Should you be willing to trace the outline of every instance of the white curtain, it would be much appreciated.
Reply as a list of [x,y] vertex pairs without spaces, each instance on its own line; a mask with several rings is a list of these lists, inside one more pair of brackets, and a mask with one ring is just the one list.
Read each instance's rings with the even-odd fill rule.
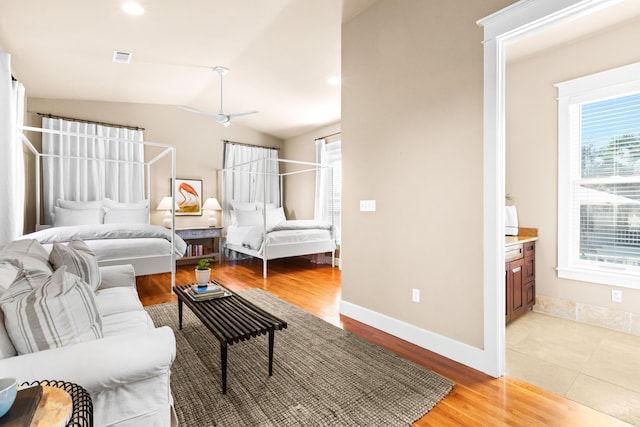
[[142,131],[53,118],[43,118],[43,128],[67,133],[43,133],[43,180],[44,224],[52,224],[54,206],[57,199],[85,201],[98,200],[106,198],[125,203],[134,202],[144,199],[144,152]]
[[24,113],[24,88],[22,84],[12,80],[10,60],[10,54],[0,51],[0,183],[0,203],[3,211],[2,215],[3,219],[0,223],[0,246],[22,235],[24,226],[24,200],[25,184],[23,150],[21,139],[18,137],[17,126],[23,125]]
[[[317,168],[316,173],[315,206],[314,211],[314,219],[318,221],[329,221],[328,190],[328,177],[327,168]],[[324,165],[326,164],[326,139],[315,139],[316,163]]]
[[316,187],[315,200],[314,219],[320,221],[325,221],[333,224],[334,237],[339,244],[341,240],[341,222],[342,178],[342,166],[341,141],[336,141],[329,143],[324,139],[318,139],[316,142],[316,162],[326,167],[318,168],[316,172]]
[[[278,150],[273,149],[242,145],[243,144],[224,143],[224,170],[223,183],[224,187],[223,196],[223,225],[229,225],[231,201],[242,202],[255,202],[280,203],[280,196]],[[265,195],[265,178],[267,181]],[[243,166],[233,167],[237,165]]]

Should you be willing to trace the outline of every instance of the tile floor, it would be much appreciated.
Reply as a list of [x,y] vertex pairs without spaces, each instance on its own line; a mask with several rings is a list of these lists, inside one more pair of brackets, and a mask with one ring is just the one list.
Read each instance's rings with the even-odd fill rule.
[[530,312],[509,324],[506,329],[506,371],[507,375],[520,379],[625,421],[633,425],[640,426],[640,337],[563,319],[535,312]]

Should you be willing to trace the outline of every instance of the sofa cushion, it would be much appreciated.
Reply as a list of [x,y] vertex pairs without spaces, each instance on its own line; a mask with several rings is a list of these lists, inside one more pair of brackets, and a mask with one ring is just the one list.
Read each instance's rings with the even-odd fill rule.
[[113,336],[130,333],[143,332],[154,329],[153,322],[145,310],[137,310],[102,316],[103,333],[105,337]]
[[16,240],[9,243],[0,250],[0,260],[7,260],[14,259],[20,261],[23,267],[28,270],[39,270],[50,274],[54,271],[49,263],[49,254],[45,248],[35,239],[23,239],[21,240]]
[[61,267],[51,275],[46,277],[42,272],[22,270],[12,285],[0,296],[0,306],[5,317],[6,330],[19,355],[69,345],[103,337],[101,320],[93,293],[86,283],[76,275],[67,273],[65,267]]
[[66,271],[76,275],[83,279],[94,291],[100,286],[101,280],[101,276],[100,269],[95,254],[79,236],[73,236],[68,244],[54,243],[49,256],[49,260],[54,270],[56,270],[62,266],[66,266]]
[[108,288],[98,290],[95,294],[95,299],[100,313],[103,317],[108,315],[132,311],[143,311],[144,309],[139,299],[135,288],[129,287],[123,287],[119,288]]

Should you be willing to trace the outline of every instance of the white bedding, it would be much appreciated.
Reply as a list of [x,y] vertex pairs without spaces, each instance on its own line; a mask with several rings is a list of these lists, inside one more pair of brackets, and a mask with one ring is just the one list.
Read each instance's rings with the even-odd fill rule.
[[[84,225],[57,227],[48,228],[22,236],[20,239],[35,239],[41,242],[46,247],[56,243],[69,242],[74,235],[80,236],[94,252],[99,261],[106,261],[167,255],[171,255],[170,248],[171,231],[163,227],[146,224],[94,224],[90,225]],[[186,243],[176,234],[174,240],[174,249],[176,257],[180,257],[184,255],[186,248]]]
[[[279,245],[291,243],[314,242],[331,240],[331,226],[329,223],[310,220],[287,220],[267,227],[267,237],[266,241],[267,245]],[[240,227],[234,226],[227,229],[227,243],[239,245],[261,252],[263,251],[264,237],[263,226],[248,226]]]

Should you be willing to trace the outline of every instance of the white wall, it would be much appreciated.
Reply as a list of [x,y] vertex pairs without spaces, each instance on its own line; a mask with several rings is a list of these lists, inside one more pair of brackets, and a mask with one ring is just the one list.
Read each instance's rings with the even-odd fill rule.
[[[294,219],[313,219],[314,215],[315,193],[315,173],[305,173],[296,175],[285,181],[284,199],[287,210],[287,218]],[[310,162],[315,163],[315,139],[341,132],[341,125],[338,123],[331,125],[322,127],[308,133],[286,140],[281,154],[281,158],[298,161]]]
[[[476,21],[512,3],[507,0],[475,1],[421,0],[379,0],[369,9],[343,26],[342,42],[343,244],[342,298],[345,302],[472,347],[483,348],[482,226],[483,64],[482,29],[476,25]],[[359,212],[359,200],[376,199],[377,212]],[[411,303],[412,288],[421,289],[422,303]]]

